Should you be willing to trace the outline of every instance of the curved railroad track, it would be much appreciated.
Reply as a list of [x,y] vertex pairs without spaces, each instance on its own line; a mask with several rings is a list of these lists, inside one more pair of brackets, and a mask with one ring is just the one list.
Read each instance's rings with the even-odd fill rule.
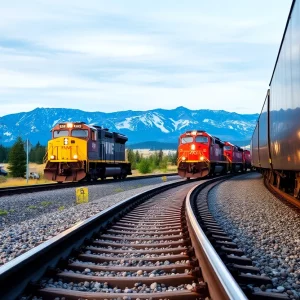
[[[199,221],[207,234],[208,224],[211,237],[224,237],[222,232],[203,209],[203,204],[199,203],[199,193],[214,182],[224,179],[223,177],[200,182],[177,182],[153,189],[124,201],[102,212],[11,261],[0,268],[0,278],[1,294],[6,299],[13,299],[22,295],[27,299],[31,299],[35,296],[44,299],[64,298],[69,299],[173,299],[248,299],[223,263],[199,225]],[[239,277],[243,278],[242,287],[252,299],[269,299],[273,295],[249,293],[245,287],[255,276],[242,276],[244,272],[252,272],[250,267],[238,270]],[[234,249],[228,242],[225,248]],[[203,226],[204,218],[207,223]]]
[[[98,180],[90,182],[87,181],[73,182],[58,184],[56,183],[42,184],[26,186],[18,186],[12,187],[0,188],[0,197],[3,196],[19,194],[26,193],[31,193],[50,190],[67,188],[74,187],[83,186],[87,186],[114,182],[123,181],[123,180],[107,179],[103,181]],[[142,179],[146,179],[165,176],[176,176],[179,174],[175,173],[168,173],[164,174],[160,174],[141,176],[128,177],[124,180],[130,181]]]
[[300,208],[300,199],[298,199],[289,194],[286,193],[281,190],[270,183],[267,177],[264,177],[263,180],[264,180],[264,184],[269,191],[276,197],[281,200],[289,202],[289,203],[298,208]]

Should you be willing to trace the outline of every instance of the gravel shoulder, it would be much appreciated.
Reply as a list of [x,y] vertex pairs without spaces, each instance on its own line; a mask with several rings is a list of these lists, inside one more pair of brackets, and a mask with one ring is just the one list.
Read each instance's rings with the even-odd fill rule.
[[270,277],[276,289],[271,286],[261,286],[261,289],[281,293],[286,292],[291,299],[300,299],[300,215],[298,210],[289,206],[277,199],[265,188],[260,174],[256,173],[250,173],[227,181],[220,184],[210,191],[209,196],[209,207],[215,218],[221,226],[246,254],[263,273]]
[[[0,197],[0,209],[8,214],[0,216],[0,231],[11,225],[15,224],[41,216],[47,213],[61,211],[76,206],[75,188],[66,188],[57,190],[55,189],[46,191]],[[116,195],[126,191],[132,190],[143,187],[148,187],[157,184],[162,183],[162,177],[156,177],[154,178],[148,178],[133,181],[127,180],[88,186],[89,194],[89,202],[93,202],[98,199],[102,198],[109,195]],[[170,176],[166,178],[168,181],[179,180],[179,176]]]
[[47,240],[55,236],[59,233],[113,205],[138,193],[143,192],[149,189],[163,185],[171,181],[180,181],[179,176],[171,176],[166,183],[160,178],[143,179],[136,181],[125,181],[96,186],[89,186],[89,203],[77,205],[75,203],[75,189],[73,188],[41,192],[30,194],[25,194],[0,198],[0,203],[1,209],[10,211],[7,216],[1,216],[0,247],[0,266]]

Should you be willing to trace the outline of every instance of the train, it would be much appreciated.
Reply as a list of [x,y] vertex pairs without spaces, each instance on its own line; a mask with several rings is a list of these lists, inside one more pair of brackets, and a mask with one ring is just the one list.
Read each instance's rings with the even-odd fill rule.
[[75,182],[83,180],[90,181],[100,179],[104,180],[107,177],[112,177],[115,179],[123,179],[132,174],[131,169],[131,164],[126,160],[125,145],[128,139],[125,135],[115,132],[111,132],[106,128],[94,125],[88,125],[83,122],[64,122],[56,124],[51,130],[52,138],[48,143],[47,152],[45,158],[45,163],[44,176],[46,179],[60,183],[65,182]]
[[216,137],[211,135],[207,132],[202,130],[189,130],[179,136],[178,154],[177,167],[179,176],[186,179],[195,178],[200,178],[208,176],[212,176],[218,174],[226,174],[229,172],[233,173],[240,172],[244,172],[248,169],[251,169],[251,154],[249,150],[245,150],[227,141],[223,141]]
[[293,0],[279,50],[271,78],[262,109],[257,121],[251,141],[252,165],[263,174],[265,180],[276,188],[292,195],[296,198],[300,199],[300,99],[299,95],[300,79],[299,75],[300,57],[300,42],[298,29],[300,26],[300,2]]

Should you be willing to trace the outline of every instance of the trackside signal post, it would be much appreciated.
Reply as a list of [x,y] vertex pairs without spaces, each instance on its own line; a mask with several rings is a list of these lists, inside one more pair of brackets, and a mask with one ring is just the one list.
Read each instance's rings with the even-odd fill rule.
[[28,185],[29,171],[29,153],[31,150],[32,145],[31,144],[29,140],[30,139],[26,139],[26,143],[25,141],[24,146],[26,153],[26,181]]
[[88,203],[89,194],[88,193],[88,188],[80,187],[78,188],[76,188],[76,204]]

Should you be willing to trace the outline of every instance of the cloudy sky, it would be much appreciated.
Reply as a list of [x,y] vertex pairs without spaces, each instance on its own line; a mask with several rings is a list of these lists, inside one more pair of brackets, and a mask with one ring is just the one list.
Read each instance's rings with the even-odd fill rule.
[[114,0],[110,1],[94,0],[11,0],[1,2],[0,17],[0,116],[23,111],[29,111],[37,107],[57,107],[76,108],[88,111],[99,111],[108,112],[124,110],[146,110],[158,108],[172,109],[182,105],[190,109],[220,109],[242,113],[256,113],[260,111],[267,90],[292,0],[223,0],[205,1],[153,0],[149,1],[133,0]]

